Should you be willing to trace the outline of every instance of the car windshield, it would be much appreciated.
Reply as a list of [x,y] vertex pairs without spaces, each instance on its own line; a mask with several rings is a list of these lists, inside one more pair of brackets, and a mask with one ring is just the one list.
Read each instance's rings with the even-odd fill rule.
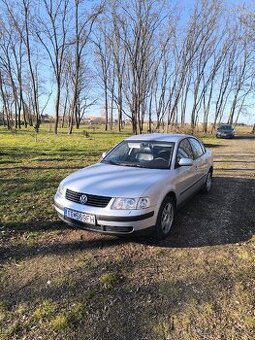
[[221,125],[219,128],[219,129],[224,130],[232,130],[232,126],[230,125]]
[[124,141],[118,145],[111,151],[110,151],[102,161],[103,163],[107,163],[116,165],[136,167],[156,169],[169,169],[171,162],[174,145],[174,143],[161,142],[151,141]]

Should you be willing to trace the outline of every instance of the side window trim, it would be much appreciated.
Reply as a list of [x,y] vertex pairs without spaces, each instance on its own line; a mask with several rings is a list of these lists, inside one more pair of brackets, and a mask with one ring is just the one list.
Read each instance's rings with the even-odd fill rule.
[[193,160],[197,159],[195,157],[195,156],[192,146],[190,140],[192,138],[186,138],[190,146],[191,151],[193,156]]
[[187,140],[188,143],[190,147],[193,157],[192,159],[195,160],[193,149],[190,142],[188,137],[184,137],[186,138],[181,139],[178,144],[176,154],[174,168],[178,168],[177,157],[178,157],[178,153],[180,145],[183,141]]
[[[206,152],[205,148],[198,139],[193,137],[189,137],[188,139],[190,144],[194,159],[193,157],[194,161],[195,160],[203,156]],[[198,142],[200,146],[202,151],[201,155],[199,155],[199,156],[195,158],[195,156],[193,148],[191,143],[190,140],[192,140],[192,139]]]

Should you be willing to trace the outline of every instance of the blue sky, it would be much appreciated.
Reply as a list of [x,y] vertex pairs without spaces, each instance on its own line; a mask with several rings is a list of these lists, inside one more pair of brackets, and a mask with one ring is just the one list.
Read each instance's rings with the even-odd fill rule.
[[[190,0],[186,1],[178,1],[178,7],[182,8],[183,20],[184,22],[187,21],[189,13],[195,2],[194,0]],[[253,122],[252,116],[255,109],[255,105],[252,104],[255,103],[255,96],[251,96],[248,102],[252,107],[248,109],[248,114],[244,115],[240,118],[240,122],[249,123]],[[232,7],[233,5],[233,11],[237,6],[241,6],[245,5],[250,7],[254,7],[254,1],[248,0],[244,1],[234,0],[225,1],[225,5]],[[87,116],[97,116],[103,113],[103,104],[99,98],[98,104],[94,106],[87,112]],[[54,95],[54,88],[53,93],[44,113],[50,114],[54,114],[54,104],[55,100]],[[98,97],[102,99],[102,90],[95,81],[94,86],[94,92],[98,94]],[[51,91],[52,82],[46,82],[45,86],[47,91]],[[49,71],[45,73],[45,77],[52,77],[50,69],[47,70]],[[188,108],[191,107],[192,103],[190,100],[188,103]]]

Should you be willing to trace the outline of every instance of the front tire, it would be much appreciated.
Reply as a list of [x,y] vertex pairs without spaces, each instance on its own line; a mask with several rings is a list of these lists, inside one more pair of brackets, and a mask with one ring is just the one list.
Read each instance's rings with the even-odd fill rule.
[[207,193],[209,193],[211,191],[212,187],[212,171],[210,170],[207,175],[205,184],[204,184],[202,188],[202,192]]
[[175,209],[175,203],[172,197],[168,196],[163,200],[163,201],[159,210],[159,211],[156,224],[155,229],[154,235],[157,240],[161,240],[165,238],[169,235],[170,232],[174,221]]

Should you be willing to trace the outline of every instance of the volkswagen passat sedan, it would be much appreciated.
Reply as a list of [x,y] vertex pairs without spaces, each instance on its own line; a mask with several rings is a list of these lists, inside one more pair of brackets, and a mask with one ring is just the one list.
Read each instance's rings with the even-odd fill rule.
[[212,155],[197,138],[189,135],[175,134],[145,134],[127,138],[105,154],[99,162],[91,166],[82,169],[70,175],[61,182],[54,198],[54,205],[59,217],[69,225],[96,231],[118,235],[129,234],[146,229],[151,228],[156,238],[161,239],[168,235],[173,224],[175,209],[201,188],[207,192],[211,190],[213,166]]

